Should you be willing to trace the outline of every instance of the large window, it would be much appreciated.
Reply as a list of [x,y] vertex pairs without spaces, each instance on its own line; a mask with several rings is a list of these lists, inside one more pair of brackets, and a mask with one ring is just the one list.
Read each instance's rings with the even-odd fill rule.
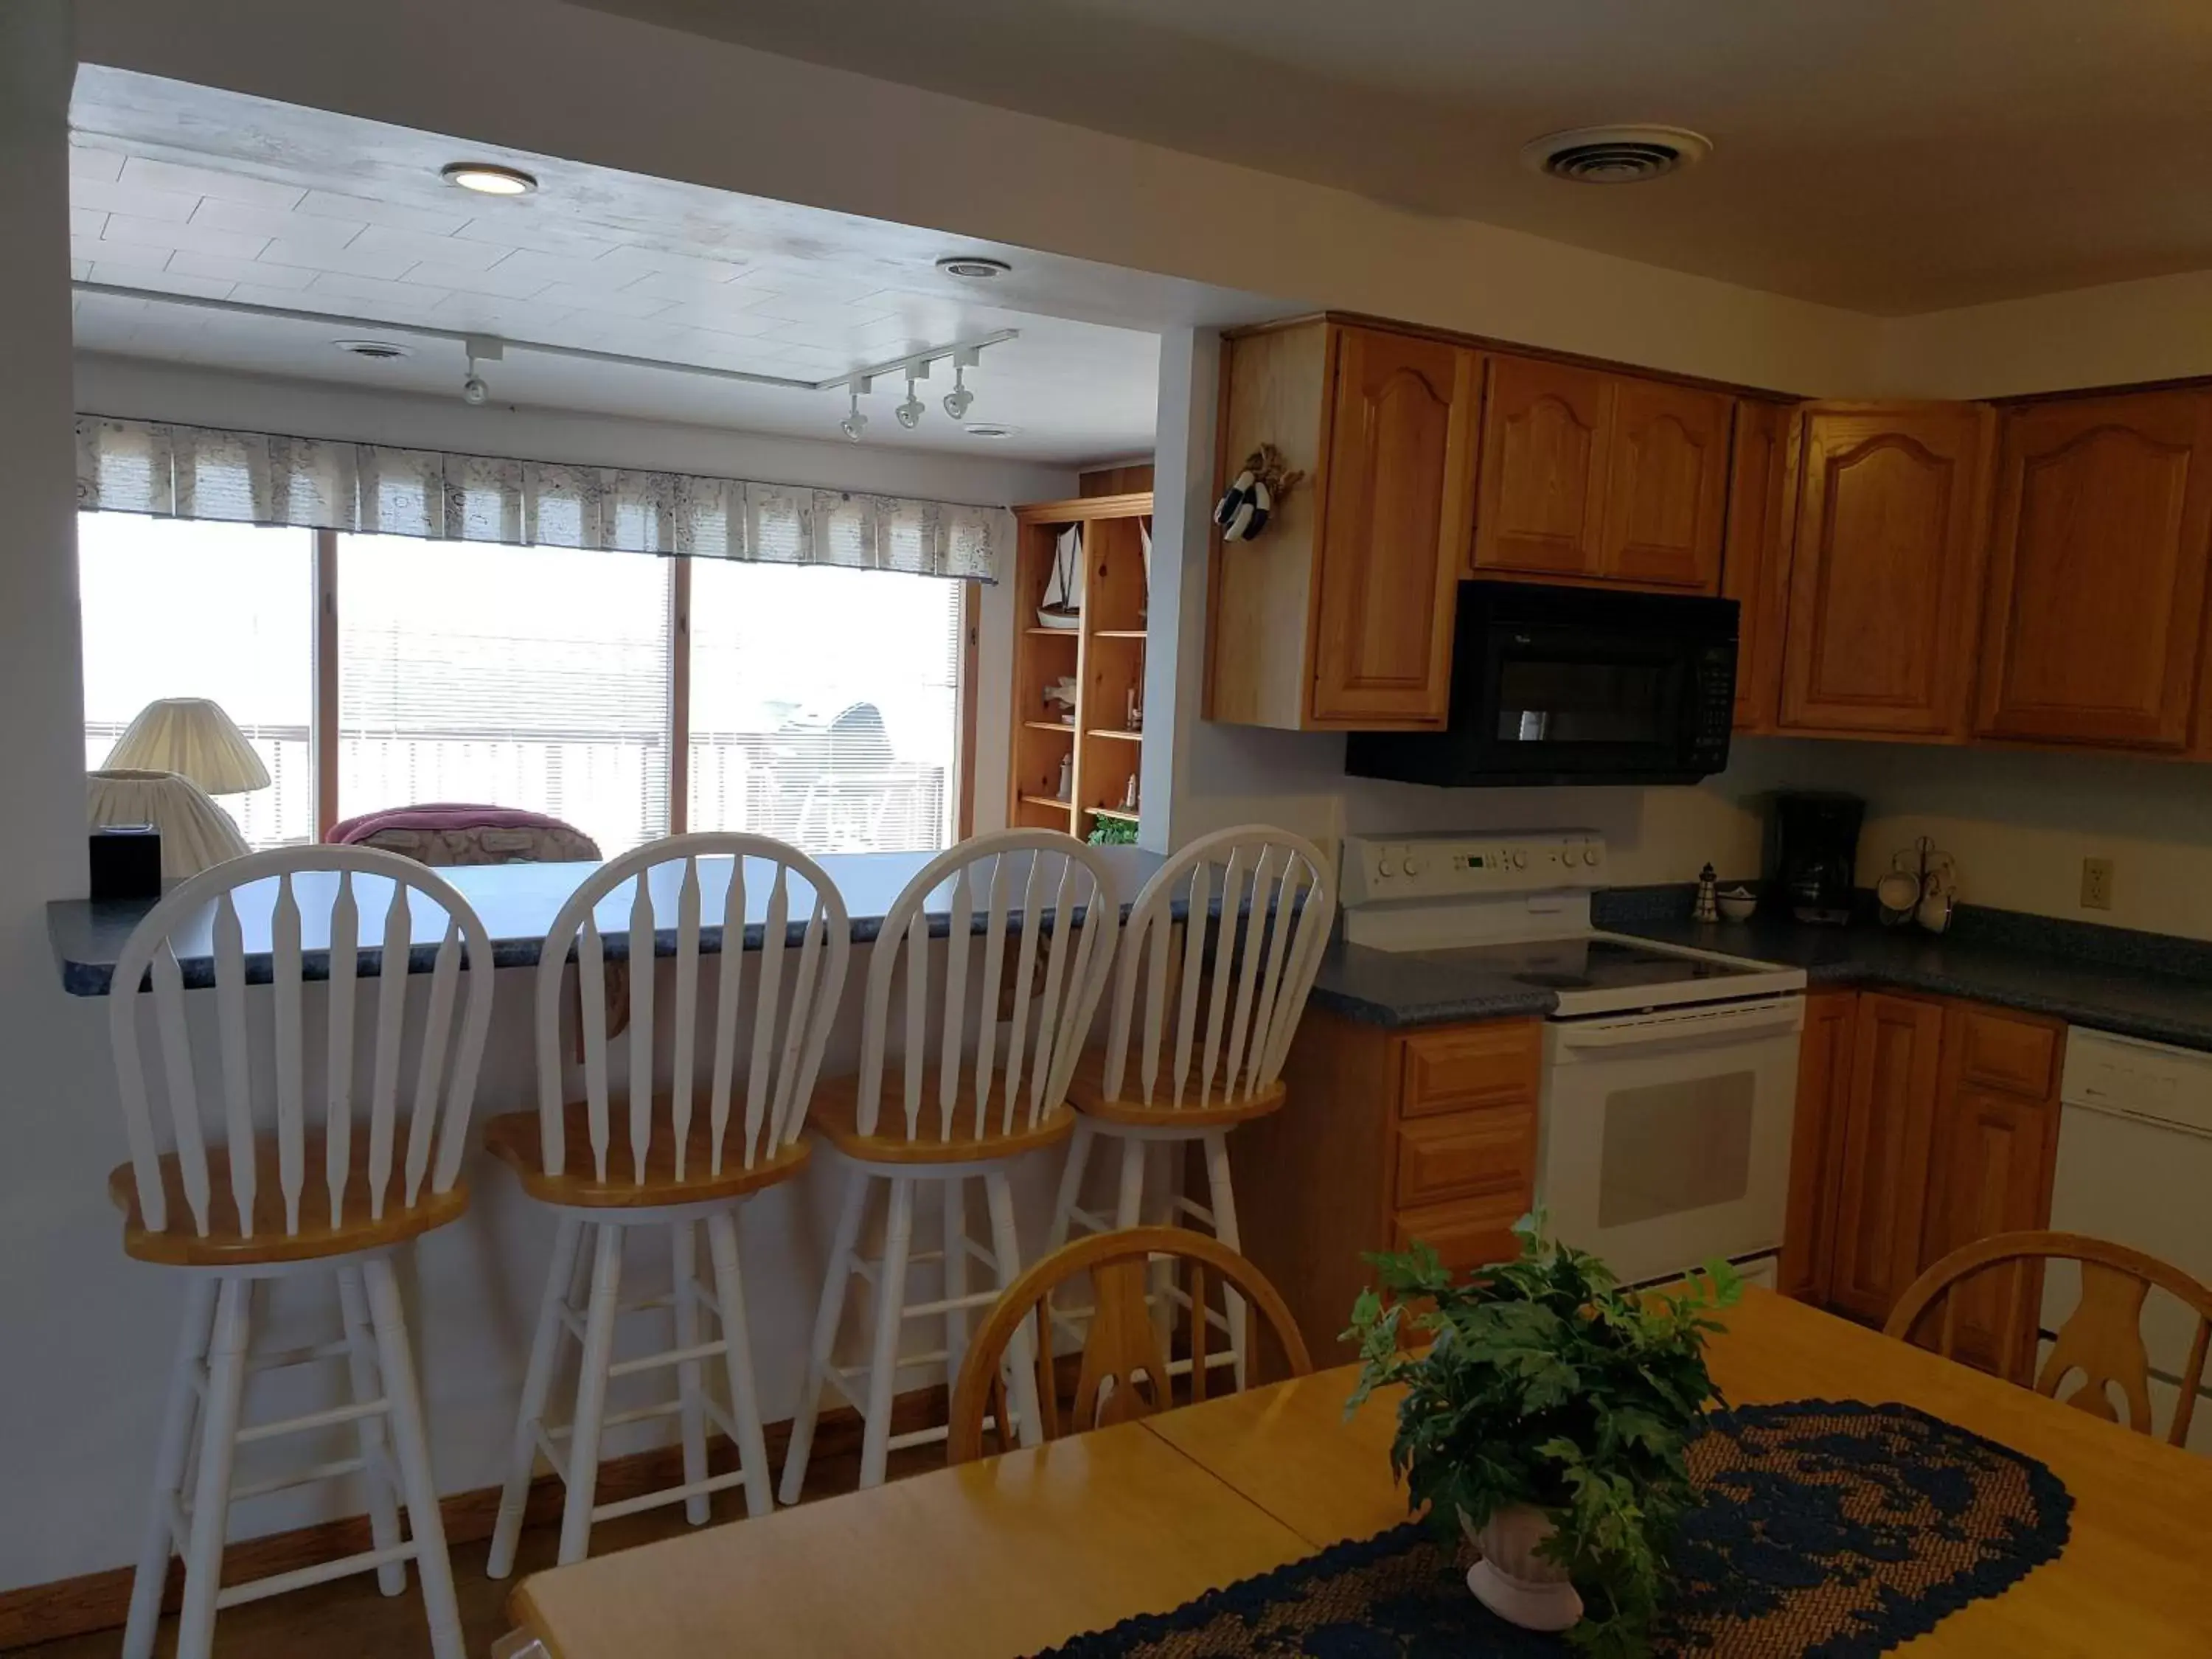
[[[129,720],[155,696],[210,696],[238,720],[269,762],[272,788],[222,799],[254,846],[310,841],[334,818],[427,801],[478,801],[544,811],[577,825],[611,857],[673,829],[755,830],[816,852],[938,848],[957,835],[963,642],[962,583],[891,573],[259,529],[107,514],[81,514],[88,765],[97,765]],[[319,651],[336,672],[318,677]]]
[[317,830],[311,744],[313,690],[313,532],[108,514],[79,515],[79,547],[87,768],[97,769],[137,713],[156,698],[203,696],[218,702],[251,738],[270,774],[271,787],[220,799],[255,847],[311,842]]
[[693,830],[742,830],[774,836],[813,851],[927,849],[948,844],[957,775],[958,678],[962,651],[960,584],[947,580],[841,569],[699,561],[692,564],[690,819]]
[[576,825],[611,854],[669,831],[670,561],[643,555],[341,535],[337,548],[338,692],[337,809],[342,817],[404,803],[466,800],[543,811]]

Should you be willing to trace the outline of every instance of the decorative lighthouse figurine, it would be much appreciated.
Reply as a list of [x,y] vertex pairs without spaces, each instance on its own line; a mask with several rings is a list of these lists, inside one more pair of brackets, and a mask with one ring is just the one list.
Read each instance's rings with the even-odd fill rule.
[[1702,923],[1717,922],[1719,919],[1717,890],[1717,875],[1713,866],[1707,862],[1699,872],[1692,912],[1692,921]]

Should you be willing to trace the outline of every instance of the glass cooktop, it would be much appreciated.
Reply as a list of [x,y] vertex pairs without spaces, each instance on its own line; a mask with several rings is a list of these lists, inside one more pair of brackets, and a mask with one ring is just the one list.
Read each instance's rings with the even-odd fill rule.
[[1474,946],[1424,954],[1448,956],[1458,963],[1476,959],[1509,977],[1535,988],[1558,991],[1600,991],[1745,977],[1766,971],[1759,966],[1675,953],[1614,939],[1578,938]]

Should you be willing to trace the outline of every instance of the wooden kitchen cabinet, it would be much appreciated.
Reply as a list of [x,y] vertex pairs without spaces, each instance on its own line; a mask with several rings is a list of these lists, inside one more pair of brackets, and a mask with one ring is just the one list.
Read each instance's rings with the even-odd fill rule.
[[1733,727],[1741,733],[1770,733],[1777,724],[1787,595],[1789,447],[1795,423],[1791,405],[1746,398],[1737,404],[1733,434],[1721,592],[1739,603],[1739,643]]
[[[1994,1232],[2048,1226],[2065,1032],[2062,1022],[1960,1000],[1869,992],[1819,991],[1809,996],[1801,1052],[1788,1218],[1779,1278],[1783,1291],[1878,1325],[1913,1278],[1946,1253]],[[1958,1358],[2014,1376],[2031,1362],[2040,1273],[2011,1280],[2009,1267],[1963,1286],[1959,1305]],[[2009,1355],[1997,1352],[2014,1294],[2021,1297],[2022,1347]]]
[[1719,588],[1731,460],[1730,441],[1735,399],[1723,393],[1620,376],[1615,385],[1607,456],[1599,574],[1638,586],[1672,586],[1710,593]]
[[[1963,1245],[1998,1232],[2042,1228],[2048,1224],[2060,1108],[2057,1095],[2064,1027],[2057,1022],[1956,1002],[1945,1010],[1942,1073],[1928,1198],[1920,1254],[1923,1268]],[[2030,1264],[2018,1273],[2010,1265],[1972,1277],[1954,1289],[1954,1358],[2009,1376],[2024,1377],[2031,1366],[2041,1285],[2040,1268]],[[2008,1328],[2019,1334],[2012,1352],[2002,1351],[2002,1334]]]
[[1395,1032],[1309,1007],[1303,1017],[1285,1073],[1290,1088],[1282,1109],[1240,1127],[1231,1139],[1243,1251],[1280,1290],[1318,1365],[1352,1358],[1338,1343],[1358,1291],[1374,1281],[1362,1253],[1428,1243],[1456,1271],[1504,1258],[1518,1249],[1510,1229],[1534,1204],[1543,1037],[1542,1022],[1524,1018]]
[[1828,1302],[1841,1311],[1878,1324],[1921,1268],[1920,1249],[1940,1070],[1944,1010],[1940,1002],[1882,993],[1863,993],[1857,999],[1836,1194]]
[[1799,414],[1778,730],[1807,734],[1957,739],[1965,737],[1985,547],[1984,526],[1995,416],[1986,405],[1802,405]]
[[2003,417],[1975,732],[1989,738],[2112,745],[2177,753],[2190,746],[2203,645],[2208,551],[2212,551],[2212,393],[2192,390],[2045,403],[2013,408]]
[[1472,573],[1596,577],[1603,569],[1604,501],[1616,378],[1601,371],[1516,356],[1494,356],[1486,365],[1479,495],[1473,546]]
[[1840,1166],[1850,1098],[1855,1024],[1860,998],[1855,991],[1829,991],[1808,994],[1801,1039],[1796,1100],[1794,1112],[1788,1210],[1777,1286],[1784,1294],[1819,1304],[1828,1301],[1836,1229],[1837,1174]]
[[1213,568],[1206,714],[1212,720],[1297,729],[1421,730],[1442,727],[1448,710],[1457,581],[1468,559],[1481,362],[1474,349],[1415,333],[1317,319],[1237,336],[1224,342],[1220,459],[1226,475],[1263,443],[1273,443],[1304,477],[1280,501],[1263,536],[1255,542],[1217,543]]
[[1724,393],[1532,359],[1493,356],[1486,363],[1481,461],[1471,573],[1608,580],[1635,586],[1717,591],[1727,507],[1733,398]]

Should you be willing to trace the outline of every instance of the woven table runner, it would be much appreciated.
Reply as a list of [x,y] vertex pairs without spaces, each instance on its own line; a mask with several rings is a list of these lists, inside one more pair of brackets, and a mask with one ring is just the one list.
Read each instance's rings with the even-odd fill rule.
[[[1676,1589],[1654,1651],[1739,1659],[1856,1659],[1887,1651],[1975,1600],[1996,1595],[2061,1552],[2068,1537],[2072,1498],[2042,1463],[1903,1405],[1807,1401],[1717,1413],[1687,1455],[1704,1503],[1685,1518],[1673,1557]],[[1050,1659],[1516,1659],[1571,1652],[1563,1638],[1526,1632],[1499,1620],[1474,1600],[1464,1580],[1474,1553],[1421,1522],[1410,1522],[1205,1595],[1169,1613],[1137,1617],[1051,1650]]]

